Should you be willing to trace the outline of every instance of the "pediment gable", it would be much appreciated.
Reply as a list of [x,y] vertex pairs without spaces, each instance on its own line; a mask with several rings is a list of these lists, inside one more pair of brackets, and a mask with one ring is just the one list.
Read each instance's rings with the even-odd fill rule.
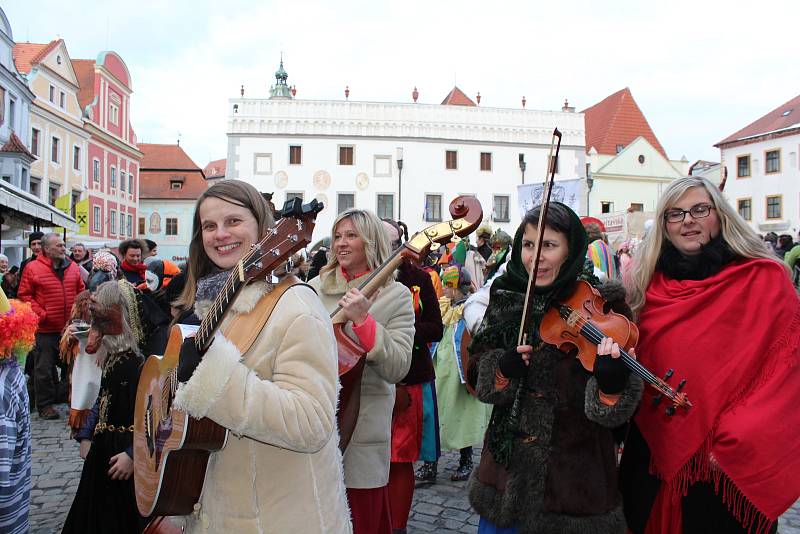
[[640,136],[614,157],[599,168],[595,173],[602,174],[665,178],[679,178],[681,174],[664,155],[644,138]]
[[66,45],[62,39],[58,45],[48,52],[40,59],[39,63],[45,66],[62,78],[77,87],[80,85],[67,50]]

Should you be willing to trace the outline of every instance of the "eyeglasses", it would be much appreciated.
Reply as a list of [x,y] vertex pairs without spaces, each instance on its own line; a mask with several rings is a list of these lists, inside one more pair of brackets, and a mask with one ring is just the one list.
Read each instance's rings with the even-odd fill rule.
[[676,223],[684,221],[686,213],[691,214],[693,219],[698,219],[708,217],[711,210],[716,208],[712,205],[708,204],[698,204],[687,210],[678,209],[676,208],[667,210],[664,214],[664,219],[670,223]]

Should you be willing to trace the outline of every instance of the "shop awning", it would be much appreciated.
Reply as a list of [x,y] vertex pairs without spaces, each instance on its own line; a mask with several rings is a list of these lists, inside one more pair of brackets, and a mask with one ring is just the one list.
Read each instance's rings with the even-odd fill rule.
[[31,224],[37,223],[41,226],[50,227],[60,226],[75,232],[79,231],[79,226],[74,219],[60,210],[45,203],[35,196],[7,182],[0,180],[0,209],[7,218],[9,215],[9,211],[18,213],[21,218],[29,220]]

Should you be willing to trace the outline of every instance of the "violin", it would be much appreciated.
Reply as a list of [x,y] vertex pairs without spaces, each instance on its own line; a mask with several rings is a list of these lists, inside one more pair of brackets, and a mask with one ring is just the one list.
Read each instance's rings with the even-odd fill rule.
[[692,405],[685,393],[681,391],[687,382],[684,378],[674,390],[667,382],[674,372],[670,369],[664,379],[659,378],[642,365],[623,348],[631,349],[635,347],[639,336],[638,328],[627,317],[612,311],[604,312],[606,302],[597,289],[581,279],[570,297],[561,302],[553,302],[542,318],[539,330],[541,339],[565,352],[569,352],[577,348],[578,352],[577,357],[586,370],[592,371],[597,355],[597,346],[604,337],[612,338],[620,347],[620,356],[622,360],[631,371],[660,392],[653,401],[656,406],[665,396],[673,404],[666,408],[667,415],[674,415],[677,406],[688,410]]

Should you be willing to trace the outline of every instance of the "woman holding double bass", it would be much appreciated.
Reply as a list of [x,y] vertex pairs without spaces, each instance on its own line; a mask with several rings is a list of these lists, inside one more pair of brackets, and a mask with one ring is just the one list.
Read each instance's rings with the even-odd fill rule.
[[[599,343],[593,372],[587,371],[573,353],[565,353],[535,336],[526,345],[517,343],[530,272],[535,261],[540,208],[528,212],[516,232],[507,271],[494,281],[486,314],[470,348],[471,356],[470,375],[480,400],[494,405],[479,466],[469,481],[469,500],[481,517],[478,533],[624,533],[626,526],[617,485],[616,445],[611,431],[631,418],[643,390],[642,380],[628,372],[620,357],[620,348],[607,337]],[[579,279],[598,285],[597,279],[584,267],[588,236],[576,214],[564,204],[552,202],[546,213],[540,258],[532,297],[526,303],[532,310],[530,332],[536,332],[549,305],[574,293]],[[612,307],[624,311],[624,292],[619,284],[599,287]]]
[[357,288],[388,259],[391,252],[382,221],[373,212],[351,208],[339,215],[333,224],[329,262],[309,284],[316,289],[325,307],[332,313],[339,305],[348,319],[343,331],[367,353],[360,390],[360,408],[355,429],[344,454],[344,475],[355,534],[392,534],[388,485],[389,478],[392,412],[395,400],[395,385],[407,375],[411,364],[415,317],[410,291],[388,273],[385,284],[369,298]]

